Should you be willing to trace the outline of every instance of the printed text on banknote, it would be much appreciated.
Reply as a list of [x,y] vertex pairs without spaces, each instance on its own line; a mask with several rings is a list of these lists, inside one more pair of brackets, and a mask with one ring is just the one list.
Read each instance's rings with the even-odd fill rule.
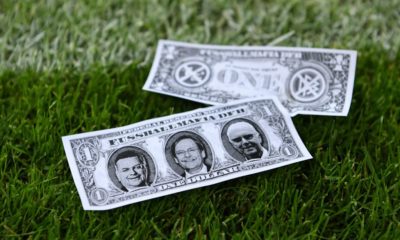
[[259,99],[248,102],[242,101],[224,106],[211,107],[142,122],[124,127],[63,137],[64,146],[72,173],[85,209],[100,210],[108,209],[140,201],[208,185],[290,164],[311,158],[298,135],[286,111],[277,99]]
[[234,100],[251,97],[276,95],[292,116],[299,114],[334,115],[340,116],[347,115],[350,106],[353,88],[356,59],[356,51],[324,49],[271,47],[235,47],[192,44],[170,41],[160,41],[152,69],[144,87],[145,90],[156,92],[214,105],[222,104]]

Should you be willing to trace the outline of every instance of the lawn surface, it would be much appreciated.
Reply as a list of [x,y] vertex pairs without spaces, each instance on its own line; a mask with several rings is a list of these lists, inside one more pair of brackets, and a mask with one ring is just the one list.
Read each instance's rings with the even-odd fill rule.
[[[0,4],[0,185],[0,238],[52,239],[56,238],[79,239],[169,238],[210,239],[320,238],[327,239],[397,239],[400,232],[400,1],[285,1],[220,1],[94,1],[30,0],[24,1],[2,0]],[[103,212],[83,211],[62,147],[61,136],[121,126],[148,119],[191,110],[205,105],[140,90],[149,72],[158,40],[162,38],[201,43],[248,45],[270,45],[353,49],[358,51],[356,78],[351,109],[348,117],[296,116],[294,122],[302,138],[314,159],[309,161],[203,188],[172,195]]]

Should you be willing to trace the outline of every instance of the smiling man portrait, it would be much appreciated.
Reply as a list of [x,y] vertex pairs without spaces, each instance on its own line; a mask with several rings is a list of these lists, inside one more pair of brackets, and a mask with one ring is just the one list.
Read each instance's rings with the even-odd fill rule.
[[199,141],[189,136],[183,136],[175,142],[172,146],[172,155],[174,156],[175,162],[185,170],[186,177],[203,173],[207,173],[209,169],[204,163],[204,159],[206,158],[206,153],[203,144]]
[[127,154],[122,154],[117,158],[115,163],[116,175],[118,179],[121,183],[128,191],[133,190],[138,187],[144,186],[148,186],[147,179],[147,170],[145,162],[141,157],[130,152],[125,153]]
[[263,147],[263,139],[260,132],[251,124],[247,121],[240,121],[233,123],[228,127],[227,132],[227,136],[230,143],[236,151],[237,151],[247,160],[264,159],[268,157],[269,153],[267,149]]
[[137,190],[151,185],[154,180],[155,172],[155,168],[154,163],[152,159],[148,153],[142,149],[132,146],[127,146],[119,149],[110,155],[108,166],[108,171],[110,179],[115,186],[121,190],[127,192]]

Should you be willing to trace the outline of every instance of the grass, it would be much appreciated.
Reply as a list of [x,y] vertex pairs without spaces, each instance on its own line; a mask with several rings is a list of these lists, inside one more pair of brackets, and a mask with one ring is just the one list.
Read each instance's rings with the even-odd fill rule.
[[[341,1],[306,1],[294,0],[284,4],[279,1],[256,1],[252,2],[198,1],[15,1],[0,1],[0,194],[2,201],[0,212],[0,238],[19,238],[38,239],[49,238],[86,239],[157,238],[188,239],[263,239],[267,238],[326,239],[394,239],[400,236],[400,99],[400,20],[399,1],[355,1],[348,4]],[[139,121],[194,109],[203,105],[175,98],[144,92],[141,88],[149,72],[156,44],[160,38],[206,43],[249,45],[267,45],[298,46],[355,49],[359,52],[352,105],[348,117],[298,116],[294,118],[295,125],[309,150],[314,156],[313,160],[208,187],[164,197],[104,212],[83,212],[62,146],[60,136],[121,126]]]

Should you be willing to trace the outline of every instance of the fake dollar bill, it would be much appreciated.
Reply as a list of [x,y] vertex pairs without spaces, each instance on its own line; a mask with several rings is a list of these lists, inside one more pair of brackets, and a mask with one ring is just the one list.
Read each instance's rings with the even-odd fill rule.
[[242,100],[228,105],[211,107],[141,122],[123,127],[63,137],[63,142],[70,168],[84,208],[88,210],[105,210],[141,201],[209,185],[279,167],[312,158],[299,137],[287,112],[276,98],[271,99],[255,99],[251,101]]
[[277,47],[236,47],[193,44],[171,41],[161,40],[158,45],[156,56],[149,76],[143,88],[145,90],[174,96],[213,105],[223,104],[235,100],[251,97],[276,95],[292,116],[299,114],[328,115],[344,116],[348,114],[350,106],[353,88],[356,60],[356,52],[352,51],[325,49]]

